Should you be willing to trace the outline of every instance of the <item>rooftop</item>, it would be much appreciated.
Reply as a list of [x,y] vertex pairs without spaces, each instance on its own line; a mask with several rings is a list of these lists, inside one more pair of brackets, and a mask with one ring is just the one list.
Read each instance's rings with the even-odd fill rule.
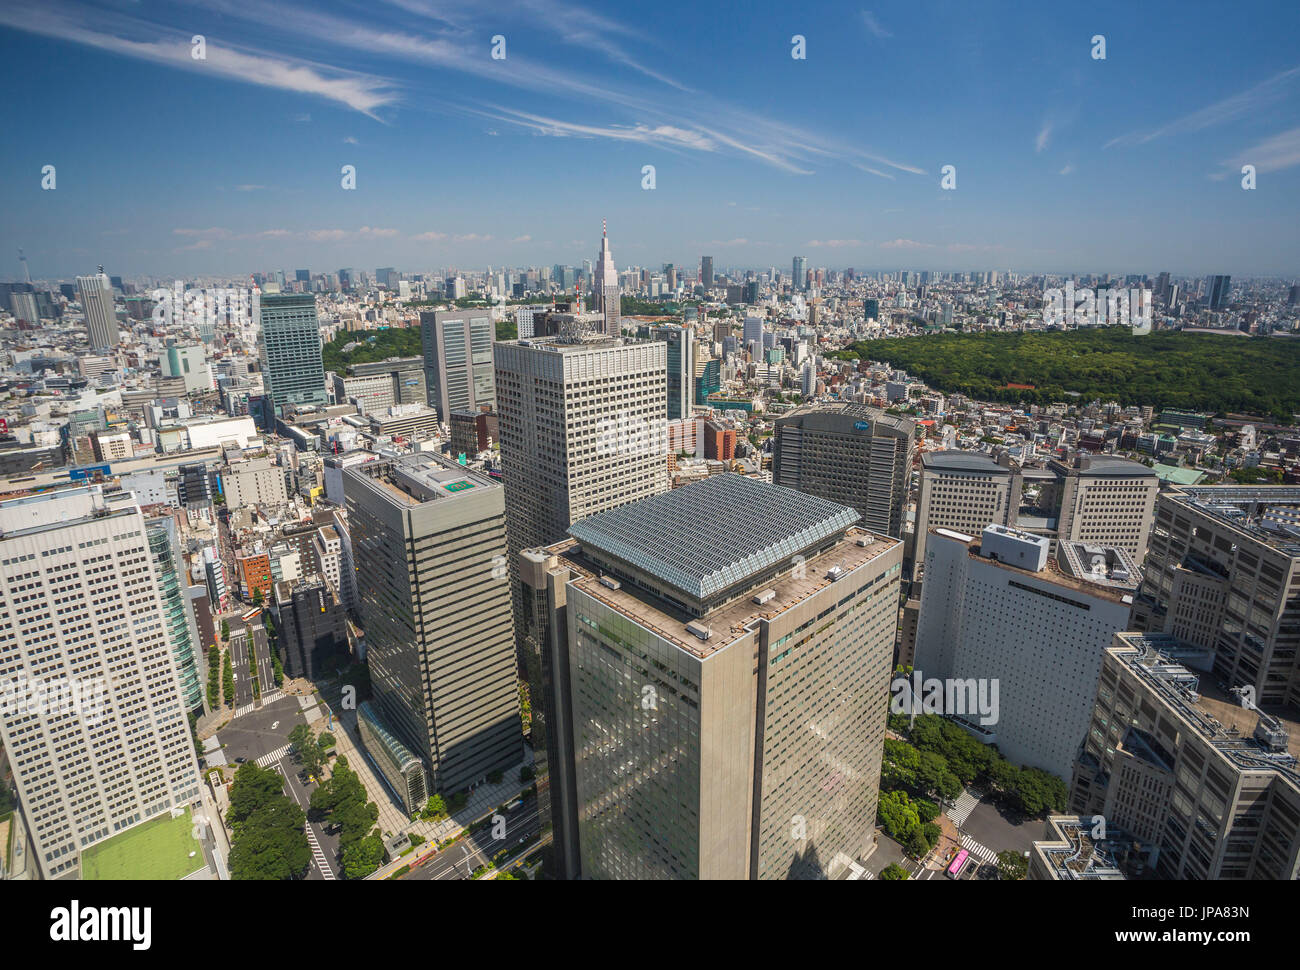
[[749,576],[773,566],[841,533],[859,519],[858,511],[788,488],[731,473],[712,477],[581,520],[570,527],[568,533],[586,546],[598,549],[644,572],[691,598],[700,601],[735,586]]
[[388,501],[403,507],[413,507],[435,501],[449,500],[460,494],[476,488],[501,488],[500,484],[487,476],[428,452],[416,452],[388,461],[377,461],[351,466],[346,473],[367,481],[382,492]]
[[[585,557],[581,545],[571,539],[549,546],[546,551],[562,558],[574,572],[570,584],[694,656],[703,659],[738,639],[760,619],[775,617],[836,580],[827,571],[839,566],[846,574],[892,549],[900,541],[887,537],[877,537],[857,527],[848,529],[841,541],[820,555],[808,559],[797,576],[792,568],[766,584],[764,595],[770,590],[773,595],[762,604],[755,604],[751,596],[742,596],[697,618],[675,608],[658,597],[625,583],[614,589],[602,583],[598,565]],[[714,633],[708,641],[701,641],[685,629],[692,621],[706,626]],[[867,545],[857,545],[865,538]]]
[[990,456],[982,452],[948,449],[948,450],[924,452],[921,457],[923,467],[941,470],[996,472],[1009,474],[1011,469],[1001,465]]
[[1245,707],[1229,692],[1214,684],[1202,684],[1200,672],[1184,665],[1209,661],[1205,651],[1167,634],[1118,633],[1117,645],[1107,649],[1112,656],[1124,663],[1162,700],[1175,710],[1194,731],[1242,771],[1275,771],[1300,788],[1300,725],[1293,712],[1267,713]]

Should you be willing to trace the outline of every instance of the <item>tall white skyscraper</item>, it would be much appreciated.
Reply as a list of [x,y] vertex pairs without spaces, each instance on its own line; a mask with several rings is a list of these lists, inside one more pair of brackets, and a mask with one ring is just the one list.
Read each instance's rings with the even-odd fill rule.
[[604,316],[604,333],[615,338],[621,335],[620,312],[620,289],[618,275],[609,246],[605,223],[602,221],[602,244],[594,272],[593,285],[597,301],[596,310]]
[[183,808],[200,798],[200,778],[145,522],[133,492],[106,493],[97,485],[62,489],[0,502],[0,735],[12,765],[29,834],[36,848],[34,863],[44,878],[77,877],[82,850],[174,808]]
[[111,281],[100,265],[98,274],[91,276],[78,276],[77,281],[79,298],[86,321],[89,342],[92,349],[114,347],[119,343],[120,335],[114,305]]
[[1138,569],[1124,549],[1063,542],[1056,561],[1049,562],[1050,539],[1000,525],[989,525],[978,538],[946,529],[931,530],[926,547],[926,569],[916,637],[914,668],[922,682],[934,679],[958,686],[965,694],[964,710],[944,711],[1015,763],[1040,768],[1068,780],[1091,715],[1103,653],[1116,632],[1126,627]]

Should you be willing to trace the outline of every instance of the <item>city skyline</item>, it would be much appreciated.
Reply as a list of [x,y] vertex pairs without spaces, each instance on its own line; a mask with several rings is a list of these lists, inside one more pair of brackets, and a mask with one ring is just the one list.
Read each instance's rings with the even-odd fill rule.
[[[1286,43],[1300,15],[1280,3],[1261,3],[1232,18],[1182,18],[1172,3],[1148,11],[1162,31],[1154,46],[1119,5],[1062,12],[1011,7],[890,9],[840,4],[799,13],[772,6],[731,22],[673,4],[601,10],[546,0],[480,7],[394,0],[371,11],[239,8],[223,0],[143,5],[130,17],[99,3],[11,4],[0,15],[0,39],[13,85],[5,119],[9,131],[24,131],[5,160],[0,275],[22,277],[14,252],[22,246],[37,278],[71,277],[108,261],[119,275],[241,275],[265,265],[515,265],[583,262],[599,250],[596,222],[607,218],[619,266],[672,262],[693,274],[706,253],[719,265],[789,266],[792,254],[829,267],[1156,272],[1289,276],[1300,251],[1293,229],[1300,182],[1300,68]],[[134,133],[140,149],[88,151]],[[1256,189],[1240,186],[1246,164],[1255,165]],[[947,164],[955,167],[956,189],[940,188]],[[42,189],[46,165],[54,165],[55,188]],[[1098,34],[1106,39],[1106,59],[1094,59]],[[356,189],[341,187],[352,165]],[[61,127],[75,113],[74,137]]]

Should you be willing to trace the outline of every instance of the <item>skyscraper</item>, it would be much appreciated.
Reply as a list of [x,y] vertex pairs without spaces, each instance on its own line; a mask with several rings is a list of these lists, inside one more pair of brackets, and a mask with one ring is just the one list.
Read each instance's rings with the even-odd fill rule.
[[714,278],[713,256],[701,256],[700,284],[707,290],[713,286]]
[[117,321],[111,282],[100,265],[98,275],[77,277],[78,294],[85,318],[90,346],[94,350],[115,347],[121,339]]
[[282,415],[286,406],[305,408],[326,405],[329,400],[325,382],[320,329],[317,318],[316,299],[313,294],[279,294],[261,294],[258,300],[259,347],[266,393],[276,416]]
[[602,242],[594,272],[593,287],[596,298],[596,310],[604,316],[604,334],[613,337],[621,336],[621,289],[616,268],[609,246],[606,225],[602,222]]
[[1018,764],[1041,768],[1067,780],[1089,722],[1102,654],[1116,632],[1125,628],[1138,568],[1124,551],[1073,543],[1063,546],[1064,555],[1049,563],[1050,539],[992,524],[977,537],[942,529],[932,531],[926,545],[926,571],[916,634],[914,666],[918,680],[971,685],[981,696],[953,695],[961,710],[946,709],[943,713]]
[[1212,275],[1207,277],[1205,282],[1206,292],[1206,305],[1208,309],[1213,311],[1223,309],[1227,304],[1230,291],[1230,275]]
[[667,347],[663,343],[626,341],[593,335],[502,342],[495,345],[501,455],[512,562],[522,549],[557,542],[574,521],[669,489],[666,454],[653,436],[667,418]]
[[1263,713],[1246,703],[1248,698],[1220,689],[1205,672],[1212,653],[1167,634],[1118,633],[1104,655],[1089,729],[1072,778],[1070,804],[1073,811],[1100,818],[1153,850],[1155,876],[1166,879],[1218,880],[1223,879],[1294,880],[1300,877],[1300,772],[1297,768],[1300,727],[1293,719]]
[[666,325],[650,328],[651,340],[666,342],[667,346],[667,381],[668,385],[667,418],[673,420],[690,416],[694,393],[694,375],[695,347],[694,332],[689,328],[676,325]]
[[552,708],[565,715],[551,722],[551,807],[561,874],[598,879],[770,879],[831,877],[871,852],[885,727],[887,690],[897,618],[901,544],[857,530],[855,510],[743,476],[719,475],[574,523],[568,539],[531,554],[530,587],[540,621],[532,626],[551,665]]
[[802,291],[806,289],[806,257],[800,256],[794,256],[792,263],[792,282],[793,288],[797,291]]
[[495,338],[495,325],[487,309],[452,311],[422,311],[420,315],[427,399],[429,406],[436,408],[441,421],[447,422],[452,411],[473,410],[496,405],[496,391],[493,370],[493,345]]
[[0,610],[6,629],[0,641],[0,671],[6,695],[0,707],[0,737],[12,765],[29,834],[36,847],[34,862],[44,879],[77,877],[81,851],[174,808],[184,808],[200,799],[200,778],[145,522],[132,492],[106,493],[97,485],[61,489],[0,502]]
[[775,420],[773,444],[773,482],[858,510],[864,527],[885,535],[902,539],[904,512],[907,501],[916,436],[915,421],[886,414],[882,409],[850,403],[802,406]]
[[203,706],[203,680],[200,674],[202,657],[197,623],[187,592],[187,587],[183,584],[180,536],[174,519],[170,514],[146,521],[151,556],[158,579],[158,590],[182,697],[187,710],[201,710]]
[[1295,594],[1300,584],[1300,545],[1295,538],[1300,526],[1300,491],[1291,486],[1225,486],[1179,486],[1159,494],[1141,588],[1134,602],[1130,629],[1168,634],[1212,652],[1214,677],[1231,687],[1250,687],[1261,707],[1300,703],[1300,674],[1295,663],[1300,644],[1300,605]]
[[449,795],[518,763],[523,753],[509,584],[506,566],[505,504],[502,486],[492,479],[425,451],[392,460],[363,463],[344,470],[345,491],[357,577],[358,609],[365,632],[375,708],[384,725],[425,762],[434,791]]

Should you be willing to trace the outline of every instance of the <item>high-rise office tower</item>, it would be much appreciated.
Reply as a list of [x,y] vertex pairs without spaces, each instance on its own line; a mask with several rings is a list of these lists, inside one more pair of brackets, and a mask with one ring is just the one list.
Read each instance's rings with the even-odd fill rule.
[[420,317],[427,403],[437,409],[441,421],[448,422],[450,413],[457,410],[475,410],[496,405],[496,393],[493,369],[493,344],[495,340],[495,325],[487,309],[454,311],[422,311]]
[[657,439],[667,415],[667,346],[658,342],[633,342],[593,335],[497,343],[495,349],[501,459],[513,563],[520,550],[559,541],[574,521],[669,489],[664,443]]
[[285,407],[308,408],[329,404],[324,373],[321,337],[314,294],[261,294],[258,303],[259,347],[266,395],[276,416],[283,415]]
[[768,879],[833,876],[872,850],[902,554],[900,542],[861,532],[855,510],[743,476],[720,475],[577,522],[570,529],[570,539],[529,553],[530,633],[550,668],[548,709],[562,715],[550,722],[550,803],[560,872],[585,878]]
[[1300,490],[1290,486],[1178,486],[1159,495],[1142,584],[1134,605],[1130,629],[1170,634],[1212,652],[1214,677],[1230,687],[1251,687],[1261,708],[1300,704],[1300,671],[1295,662],[1300,648],[1300,540]]
[[979,452],[946,450],[922,453],[917,516],[915,526],[913,559],[916,564],[924,564],[927,535],[930,529],[941,528],[975,536],[988,524],[1015,526],[1022,485],[1019,470],[1004,453],[998,460]]
[[795,290],[801,291],[806,289],[806,257],[800,256],[794,256],[792,262],[792,285]]
[[694,331],[689,328],[676,325],[666,325],[650,328],[651,340],[667,343],[667,419],[672,420],[690,416],[694,394],[694,377],[695,349]]
[[942,712],[1019,764],[1040,768],[1067,779],[1089,721],[1101,656],[1115,632],[1125,629],[1138,566],[1124,550],[1066,542],[1060,559],[1049,564],[1050,539],[992,524],[978,538],[946,529],[932,530],[927,541],[925,580],[919,610],[913,664],[917,678],[971,686],[979,694],[955,696],[959,709]]
[[1230,275],[1211,275],[1205,279],[1205,295],[1207,308],[1211,310],[1221,310],[1227,305],[1230,289]]
[[1145,557],[1154,517],[1154,508],[1160,482],[1154,471],[1138,461],[1103,455],[1078,455],[1070,462],[1054,460],[1047,464],[1054,477],[1057,494],[1052,510],[1056,515],[1055,537],[1060,541],[1078,541],[1124,548],[1140,565]]
[[371,462],[346,468],[344,477],[360,618],[365,630],[374,706],[386,726],[425,762],[434,791],[449,795],[517,763],[523,755],[509,582],[507,577],[504,490],[495,480],[425,451],[392,460]]
[[762,317],[754,315],[747,315],[744,319],[742,335],[742,349],[746,352],[750,353],[757,357],[762,352],[764,337],[764,321]]
[[1071,781],[1070,808],[1086,816],[1100,816],[1152,850],[1155,873],[1159,878],[1207,880],[1230,879],[1295,880],[1300,877],[1300,743],[1300,723],[1247,707],[1250,698],[1222,690],[1206,672],[1212,653],[1167,634],[1118,633],[1104,655],[1089,729]]
[[621,336],[621,290],[617,271],[610,249],[605,224],[602,222],[602,239],[601,248],[594,271],[593,288],[596,299],[596,310],[604,316],[604,331],[607,336],[616,337]]
[[1289,289],[1287,302],[1287,306],[1295,306],[1300,304],[1300,284],[1293,284]]
[[905,506],[907,502],[916,437],[916,422],[884,413],[881,409],[852,403],[839,403],[803,406],[776,419],[773,444],[773,482],[857,509],[865,529],[902,539]]
[[187,710],[202,710],[204,682],[200,671],[205,670],[196,617],[184,582],[180,538],[175,519],[170,514],[146,521],[150,552],[158,580],[158,590],[182,696]]
[[120,337],[111,282],[101,266],[97,275],[77,277],[78,296],[86,322],[90,347],[95,350],[114,347],[119,343]]
[[701,256],[700,284],[707,290],[713,286],[714,278],[713,256]]
[[[1106,455],[1077,455],[1069,461],[1051,460],[1043,467],[1022,467],[1002,451],[996,458],[976,452],[942,451],[922,455],[914,559],[917,564],[924,564],[927,529],[948,528],[974,535],[987,524],[1008,525],[1057,541],[1083,542],[1123,548],[1140,564],[1145,556],[1159,481],[1152,469],[1138,462]],[[1032,507],[1021,502],[1030,488],[1034,496]]]
[[36,849],[34,863],[43,878],[77,877],[81,851],[173,808],[184,808],[200,798],[200,778],[145,521],[132,492],[106,493],[98,485],[61,489],[0,502],[0,675],[6,696],[0,707],[0,736],[14,772],[27,829]]
[[297,269],[295,272],[295,278],[297,282],[310,283],[311,279],[311,272],[307,269]]

